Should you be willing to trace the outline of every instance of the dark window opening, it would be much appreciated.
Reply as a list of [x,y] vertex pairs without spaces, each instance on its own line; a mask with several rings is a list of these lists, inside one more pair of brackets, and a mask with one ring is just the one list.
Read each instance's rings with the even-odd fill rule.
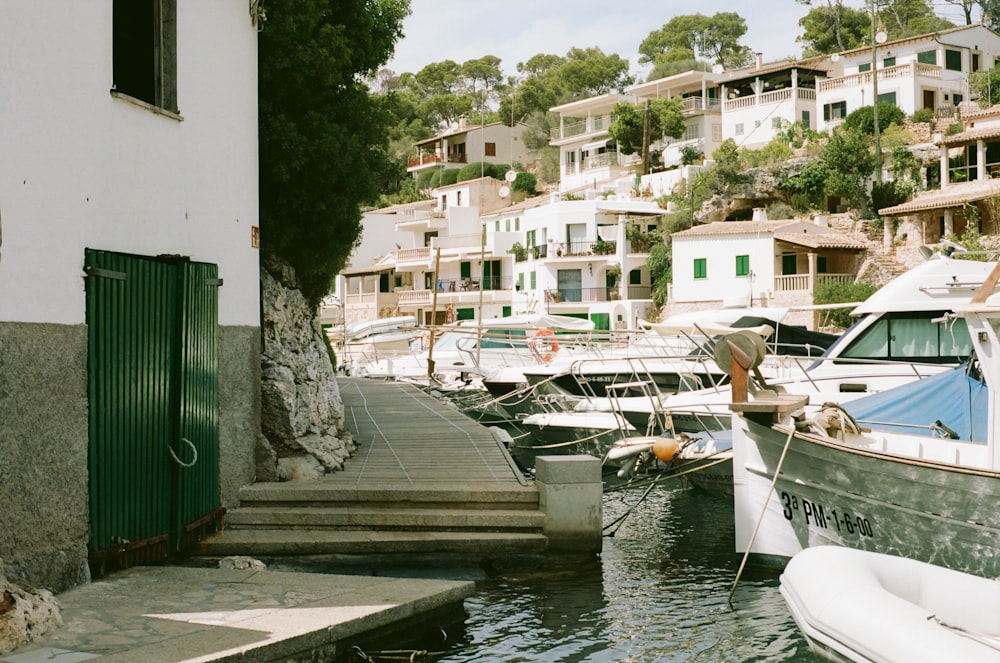
[[114,90],[168,111],[177,112],[176,79],[176,0],[115,0],[113,10],[113,86]]

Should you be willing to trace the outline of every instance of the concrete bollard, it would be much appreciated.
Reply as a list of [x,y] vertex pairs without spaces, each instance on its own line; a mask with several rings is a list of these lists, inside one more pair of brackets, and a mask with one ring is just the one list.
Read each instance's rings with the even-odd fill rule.
[[549,550],[572,551],[600,551],[602,546],[602,502],[603,490],[600,460],[588,455],[561,455],[557,456],[540,456],[536,458],[536,486],[539,491],[540,506],[546,515],[543,533],[548,537]]

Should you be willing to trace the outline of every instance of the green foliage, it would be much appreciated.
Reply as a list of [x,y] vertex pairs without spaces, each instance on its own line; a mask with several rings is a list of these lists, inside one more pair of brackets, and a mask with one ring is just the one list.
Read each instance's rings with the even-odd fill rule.
[[416,181],[418,190],[423,191],[428,191],[431,187],[431,179],[437,171],[425,170],[418,173]]
[[866,191],[866,184],[874,171],[875,163],[870,137],[857,131],[852,131],[838,126],[823,147],[821,158],[829,170],[825,188],[828,194],[841,197],[858,207],[862,207],[867,198]]
[[702,151],[695,147],[686,144],[681,150],[681,161],[682,165],[690,165],[703,158],[703,154]]
[[980,215],[978,209],[973,205],[967,203],[963,212],[966,218],[966,226],[960,238],[952,234],[946,238],[959,244],[967,251],[976,253],[973,255],[956,253],[954,257],[965,260],[986,261],[995,259],[996,253],[987,253],[991,247],[987,246],[977,228]]
[[978,105],[982,108],[986,108],[996,104],[1000,103],[1000,66],[982,70],[968,74],[968,83],[971,96],[977,98]]
[[797,216],[796,211],[791,205],[783,202],[776,202],[767,206],[766,211],[768,219],[778,220],[795,218]]
[[653,301],[658,307],[662,307],[666,302],[670,284],[672,280],[672,253],[670,243],[661,241],[650,244],[646,265],[650,272],[652,296]]
[[[846,7],[840,2],[833,2],[825,6],[815,6],[799,20],[799,24],[803,29],[803,33],[795,40],[803,45],[803,57],[809,57],[845,51],[861,46],[869,33],[871,23],[867,11]],[[797,0],[803,4],[812,5],[808,0]]]
[[[814,291],[814,303],[818,305],[852,302],[860,302],[865,300],[878,290],[877,286],[868,283],[858,282],[847,284],[837,282],[820,280],[816,285]],[[855,307],[851,306],[840,309],[832,309],[825,312],[829,323],[837,327],[846,328],[854,321],[849,312]]]
[[523,172],[518,172],[511,186],[512,190],[524,192],[530,196],[536,195],[537,191],[537,178],[533,173]]
[[600,238],[599,238],[590,246],[593,252],[598,255],[608,255],[614,253],[616,250],[616,243],[606,241]]
[[[634,104],[626,102],[619,102],[614,106],[615,121],[609,126],[608,133],[616,142],[620,153],[631,154],[641,151],[643,144],[644,129],[646,113],[646,103]],[[657,140],[662,136],[677,138],[684,134],[683,103],[678,97],[672,98],[649,100],[650,142]]]
[[935,117],[933,109],[929,108],[921,108],[914,112],[910,118],[913,123],[928,123],[934,121]]
[[[332,278],[343,266],[360,236],[361,205],[378,201],[378,182],[393,171],[388,150],[388,130],[393,123],[388,102],[371,94],[361,80],[372,75],[391,55],[410,7],[406,0],[304,0],[268,7],[267,29],[258,34],[259,128],[259,207],[263,254],[286,259],[296,270],[304,296],[315,305],[327,294]],[[356,155],[350,159],[330,158],[337,155]]]
[[514,255],[517,261],[522,261],[526,259],[527,253],[527,249],[519,242],[514,242],[510,248],[506,253]]
[[454,184],[458,181],[459,169],[450,168],[440,171],[440,178],[438,186],[446,186]]
[[906,201],[914,191],[910,182],[906,181],[889,180],[889,181],[873,183],[871,192],[872,208],[876,212],[881,209],[898,205]]
[[692,14],[675,16],[660,28],[651,32],[639,45],[639,63],[651,63],[658,67],[665,62],[689,60],[697,54],[727,68],[737,68],[752,61],[752,54],[749,48],[739,44],[739,40],[746,32],[746,21],[736,12],[719,12],[710,17],[699,14]]
[[[863,106],[848,114],[842,125],[845,129],[858,131],[867,135],[874,135],[874,106]],[[905,118],[905,113],[894,104],[881,101],[878,105],[879,125],[879,131],[884,132],[892,124],[901,124]]]
[[945,135],[950,136],[958,134],[962,132],[964,128],[963,125],[960,121],[957,121],[952,123],[946,128]]
[[492,177],[496,179],[504,179],[505,174],[511,168],[506,164],[494,164],[483,162],[473,162],[466,165],[459,169],[456,181],[461,182],[477,179],[481,177]]

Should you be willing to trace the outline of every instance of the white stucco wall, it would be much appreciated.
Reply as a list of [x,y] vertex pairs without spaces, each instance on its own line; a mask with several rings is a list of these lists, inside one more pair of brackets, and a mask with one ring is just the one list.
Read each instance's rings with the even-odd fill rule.
[[[759,297],[759,292],[773,288],[775,263],[772,235],[760,235],[672,237],[673,271],[673,297],[676,302],[687,302],[725,300],[729,298],[748,298],[752,284],[754,298]],[[752,280],[746,276],[735,276],[736,255],[749,255],[749,269],[753,274]],[[694,259],[706,258],[707,278],[694,279]]]
[[257,34],[244,3],[177,0],[177,98],[182,122],[112,96],[112,1],[68,2],[64,0],[4,0],[0,34],[0,321],[76,324],[85,322],[83,263],[85,248],[149,255],[177,254],[218,265],[221,279],[219,321],[223,325],[259,325],[258,250],[251,246],[252,228],[258,225],[257,166]]

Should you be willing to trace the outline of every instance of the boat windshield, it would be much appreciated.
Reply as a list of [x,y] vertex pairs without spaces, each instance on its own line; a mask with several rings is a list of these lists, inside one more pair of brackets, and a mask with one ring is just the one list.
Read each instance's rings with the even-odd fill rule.
[[[828,350],[824,357],[834,356],[858,360],[871,360],[934,363],[959,363],[968,357],[972,350],[971,339],[965,321],[958,319],[945,319],[945,311],[892,312],[882,316],[850,341],[843,341],[852,336],[850,328]],[[852,329],[862,322],[857,321]],[[846,342],[846,347],[840,348]]]

